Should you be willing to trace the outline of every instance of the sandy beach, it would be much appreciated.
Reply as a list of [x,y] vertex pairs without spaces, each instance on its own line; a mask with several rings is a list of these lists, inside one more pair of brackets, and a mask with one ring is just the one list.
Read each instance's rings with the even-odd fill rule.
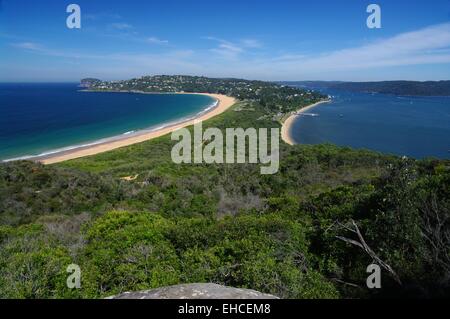
[[290,134],[290,131],[293,123],[296,117],[300,114],[312,109],[313,108],[321,104],[326,103],[328,103],[332,100],[324,100],[326,101],[321,101],[307,106],[297,111],[292,113],[284,122],[282,126],[281,132],[282,140],[286,143],[290,145],[294,145],[295,143],[292,138]]
[[200,115],[194,119],[191,119],[168,126],[161,129],[149,132],[148,131],[138,132],[128,137],[121,137],[116,140],[113,140],[89,146],[82,147],[71,150],[53,154],[40,158],[34,159],[44,164],[51,164],[78,158],[97,154],[130,145],[150,140],[170,133],[176,130],[184,127],[193,125],[197,121],[204,121],[224,112],[233,105],[237,101],[233,98],[225,95],[201,93],[186,93],[189,94],[201,94],[209,96],[217,100],[218,101],[218,105],[207,112]]

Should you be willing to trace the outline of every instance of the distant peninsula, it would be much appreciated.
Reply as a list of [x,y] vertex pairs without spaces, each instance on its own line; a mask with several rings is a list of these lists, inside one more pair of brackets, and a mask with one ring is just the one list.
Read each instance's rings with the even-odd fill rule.
[[82,87],[89,88],[93,86],[102,82],[101,80],[94,78],[85,78],[80,81],[80,85],[78,86]]
[[337,89],[341,89],[356,92],[376,93],[409,96],[450,96],[450,81],[428,81],[424,82],[414,81],[392,81],[370,82],[351,82],[329,81],[290,81],[288,82],[281,82],[282,84],[301,87],[328,88]]
[[267,116],[281,121],[284,116],[303,107],[316,103],[320,101],[327,100],[327,96],[321,94],[313,90],[297,88],[285,85],[270,82],[230,78],[212,78],[200,76],[174,75],[153,75],[143,77],[117,81],[106,81],[90,78],[86,78],[81,80],[80,86],[85,87],[86,91],[105,92],[153,93],[203,93],[225,95],[241,100],[246,100],[252,102],[257,102],[267,109]]

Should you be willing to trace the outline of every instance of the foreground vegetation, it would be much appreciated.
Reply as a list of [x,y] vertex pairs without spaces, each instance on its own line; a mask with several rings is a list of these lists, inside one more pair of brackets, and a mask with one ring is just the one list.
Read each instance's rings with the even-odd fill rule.
[[[273,175],[260,175],[257,164],[209,165],[205,164],[177,165],[170,160],[170,151],[175,142],[165,137],[85,158],[50,166],[25,161],[0,164],[0,298],[60,298],[103,297],[125,291],[146,289],[180,283],[209,282],[254,289],[286,298],[303,298],[436,297],[450,294],[450,162],[429,159],[420,161],[330,145],[306,146],[280,145],[280,173]],[[204,123],[204,127],[279,127],[270,115],[274,109],[256,98],[240,102],[229,111]],[[366,286],[366,267],[375,260],[380,264],[389,265],[392,271],[382,269],[382,289],[369,290]],[[68,289],[66,267],[71,263],[79,264],[82,272],[81,289]],[[370,249],[370,254],[355,243],[361,243],[358,231]]]

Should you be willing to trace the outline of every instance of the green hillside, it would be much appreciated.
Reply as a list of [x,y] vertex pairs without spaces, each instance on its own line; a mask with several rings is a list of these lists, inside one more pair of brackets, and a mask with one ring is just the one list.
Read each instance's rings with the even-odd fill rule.
[[[235,287],[245,287],[287,298],[366,298],[396,296],[443,296],[449,293],[450,255],[450,162],[432,159],[419,161],[367,151],[326,145],[310,146],[290,146],[280,143],[280,171],[273,175],[260,175],[258,164],[174,164],[169,156],[174,143],[168,135],[157,139],[89,157],[48,166],[24,161],[0,164],[0,298],[62,298],[103,297],[126,291],[147,289],[180,283],[213,282]],[[270,87],[271,97],[249,96],[221,115],[207,121],[203,126],[224,129],[228,127],[280,127],[278,120],[273,117],[287,103],[281,87]],[[393,272],[382,270],[382,290],[370,290],[366,288],[367,266],[374,262],[374,256],[392,268]],[[66,266],[72,263],[79,264],[82,274],[82,288],[71,290],[66,287]],[[349,240],[361,242],[356,232],[360,232],[371,251],[370,255]],[[130,181],[122,179],[130,176],[137,178]]]

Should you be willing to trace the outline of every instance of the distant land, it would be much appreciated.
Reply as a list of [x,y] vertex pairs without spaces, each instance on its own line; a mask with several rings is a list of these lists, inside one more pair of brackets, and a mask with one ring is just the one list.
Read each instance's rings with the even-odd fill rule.
[[101,82],[101,80],[93,78],[85,78],[80,81],[80,87],[84,87],[88,88],[92,86]]
[[313,104],[326,99],[326,96],[312,90],[306,89],[301,89],[271,82],[230,78],[210,78],[202,76],[172,75],[155,75],[118,81],[105,81],[93,78],[85,78],[80,80],[80,86],[87,88],[88,91],[104,92],[155,93],[205,93],[227,95],[242,100],[246,100],[259,103],[270,110],[270,115],[280,119],[285,115],[308,105]]
[[392,81],[370,82],[351,82],[329,81],[288,81],[284,82],[277,82],[286,85],[305,87],[341,89],[355,92],[376,93],[410,96],[450,96],[450,81],[428,81],[424,82],[414,81]]
[[[150,76],[124,81],[104,81],[93,78],[86,78],[81,80],[80,86],[97,90],[134,90],[175,92],[178,91],[193,92],[199,89],[206,91],[213,85],[219,84],[220,92],[215,93],[231,93],[222,89],[232,82],[248,85],[262,85],[266,86],[270,83],[259,81],[250,81],[238,79],[211,79],[203,77],[179,76]],[[369,82],[320,81],[280,81],[275,83],[282,85],[294,86],[307,88],[328,89],[339,89],[356,92],[390,94],[394,95],[415,96],[450,96],[450,80],[444,81],[391,81]],[[154,85],[149,87],[148,84]]]

